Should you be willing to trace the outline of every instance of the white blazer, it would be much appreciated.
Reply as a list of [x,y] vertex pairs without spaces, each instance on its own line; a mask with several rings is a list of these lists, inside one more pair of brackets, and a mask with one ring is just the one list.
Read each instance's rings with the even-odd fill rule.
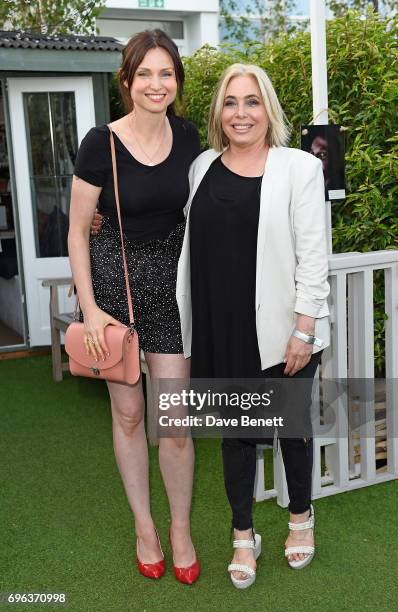
[[[318,352],[330,344],[329,313],[327,299],[329,292],[327,247],[325,221],[324,182],[321,162],[315,157],[298,149],[283,147],[272,147],[269,151],[262,182],[257,247],[255,309],[257,336],[262,370],[282,362],[289,338],[295,327],[296,312],[316,318],[315,335],[323,341],[322,347],[313,346],[313,351]],[[192,163],[189,174],[190,194],[185,210],[187,222],[183,244],[178,266],[176,295],[180,316],[184,353],[185,357],[190,357],[191,351],[192,321],[190,271],[189,214],[194,195],[211,164],[221,154],[213,149],[204,152]]]

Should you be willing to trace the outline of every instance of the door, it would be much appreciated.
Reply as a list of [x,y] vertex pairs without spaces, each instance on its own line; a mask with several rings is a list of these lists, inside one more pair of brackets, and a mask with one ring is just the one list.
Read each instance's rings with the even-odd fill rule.
[[[18,212],[21,238],[30,346],[51,345],[49,313],[49,289],[42,286],[42,281],[51,278],[68,278],[71,274],[67,253],[67,241],[70,193],[74,165],[79,143],[89,129],[95,124],[94,101],[91,77],[67,77],[61,78],[42,77],[38,78],[11,78],[7,80],[11,123],[12,145],[14,154]],[[73,310],[72,300],[67,297],[68,287],[59,289],[60,312]]]

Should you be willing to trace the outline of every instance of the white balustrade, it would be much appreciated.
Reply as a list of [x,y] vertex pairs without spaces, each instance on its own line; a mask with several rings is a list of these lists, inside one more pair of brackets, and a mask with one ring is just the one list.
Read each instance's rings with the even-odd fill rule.
[[[335,419],[333,427],[323,422],[323,411],[317,416],[318,422],[314,424],[314,464],[312,480],[312,498],[314,499],[398,478],[398,250],[386,250],[364,253],[333,254],[329,256],[329,279],[331,290],[329,301],[331,316],[331,344],[323,353],[321,366],[318,373],[319,385],[314,385],[315,393],[321,393],[321,408],[330,406]],[[384,270],[385,302],[385,360],[386,372],[384,380],[374,378],[374,272],[378,270]],[[281,451],[275,441],[273,456],[273,472],[274,488],[266,490],[264,484],[264,468],[263,447],[259,446],[257,452],[257,470],[254,496],[257,501],[268,499],[276,496],[279,506],[287,507],[289,500]],[[383,471],[376,470],[376,437],[386,437],[386,466]],[[322,380],[336,380],[348,385],[348,390],[334,398],[330,384],[322,384]],[[376,421],[377,410],[380,406],[375,400],[375,387],[381,389],[385,407],[385,420]],[[355,399],[349,389],[356,378],[361,392],[359,399]],[[321,474],[322,448],[324,452],[325,473]],[[360,462],[355,460],[359,444]]]

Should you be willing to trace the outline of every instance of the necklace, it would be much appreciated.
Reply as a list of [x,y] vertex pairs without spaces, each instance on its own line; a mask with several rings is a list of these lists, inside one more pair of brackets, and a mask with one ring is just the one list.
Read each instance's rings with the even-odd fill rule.
[[165,135],[165,131],[164,129],[163,136],[160,141],[160,143],[154,154],[150,157],[143,148],[135,135],[132,123],[132,113],[130,113],[129,116],[130,125],[132,133],[133,133],[134,139],[138,146],[141,151],[149,161],[149,166],[153,166],[155,165],[154,160],[156,157],[163,143]]

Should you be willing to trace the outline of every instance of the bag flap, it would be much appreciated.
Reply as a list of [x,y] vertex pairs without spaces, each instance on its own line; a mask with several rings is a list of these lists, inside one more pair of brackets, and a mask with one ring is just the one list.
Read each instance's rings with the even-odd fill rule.
[[129,333],[127,326],[121,327],[113,325],[107,325],[104,331],[106,343],[109,349],[110,355],[104,362],[100,358],[97,363],[91,354],[87,355],[83,339],[85,331],[83,323],[74,322],[69,325],[65,334],[65,350],[70,357],[81,365],[88,368],[95,367],[101,370],[109,369],[113,367],[122,360],[124,350],[124,345],[127,340]]

